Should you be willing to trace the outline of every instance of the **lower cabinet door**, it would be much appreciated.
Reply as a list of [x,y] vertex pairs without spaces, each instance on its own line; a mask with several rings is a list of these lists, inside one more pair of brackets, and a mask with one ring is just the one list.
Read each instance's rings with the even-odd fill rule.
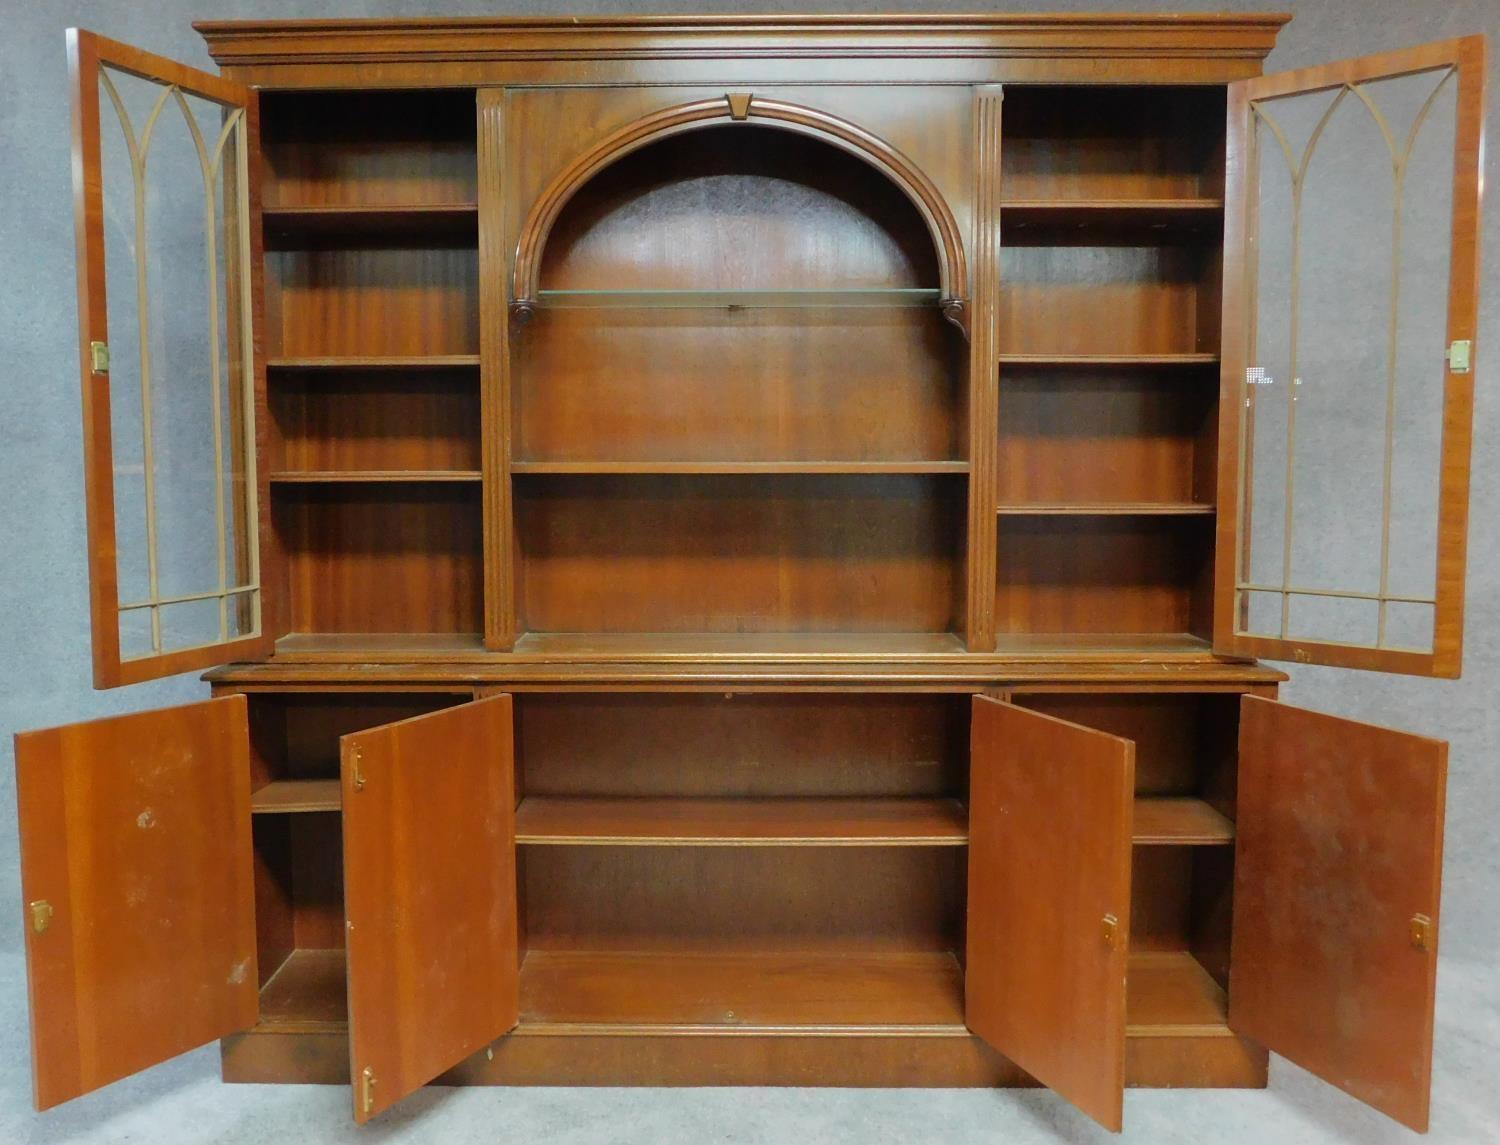
[[249,745],[245,697],[236,696],[16,735],[15,749],[35,1105],[43,1110],[256,1023],[259,1014],[251,840]]
[[1236,871],[1229,999],[1229,1025],[1413,1129],[1425,1132],[1428,1120],[1447,746],[1439,741],[1246,696],[1241,702]]
[[341,737],[340,741],[351,1068],[355,1121],[365,1122],[514,1028],[518,1017],[518,945],[512,698],[503,694]]
[[966,977],[966,1022],[971,1030],[1007,1058],[1111,1130],[1121,1129],[1123,1112],[1135,745],[1131,741],[986,697],[974,697],[971,728],[970,825]]

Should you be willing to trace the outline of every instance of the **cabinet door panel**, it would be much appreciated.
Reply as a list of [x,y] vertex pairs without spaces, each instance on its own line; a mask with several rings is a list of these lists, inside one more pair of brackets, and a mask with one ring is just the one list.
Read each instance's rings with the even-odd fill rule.
[[43,1110],[255,1023],[258,1009],[247,722],[245,697],[235,697],[18,734],[15,745],[35,1104]]
[[1229,85],[1215,647],[1220,653],[1437,676],[1457,676],[1460,671],[1477,321],[1486,41],[1474,36]]
[[1134,746],[1130,741],[984,697],[974,697],[972,716],[969,896],[966,972],[966,1018],[969,1028],[1007,1058],[1110,1129],[1118,1131],[1122,1124],[1134,769]]
[[111,687],[269,653],[270,640],[262,612],[255,416],[258,383],[254,316],[259,256],[257,95],[244,86],[75,28],[67,34],[73,89],[74,175],[86,495],[95,686]]
[[510,1030],[518,1017],[518,957],[511,696],[501,695],[341,738],[351,1068],[356,1122],[363,1123]]
[[1425,1131],[1428,1115],[1447,747],[1445,743],[1246,696],[1242,703],[1229,1025],[1412,1128]]

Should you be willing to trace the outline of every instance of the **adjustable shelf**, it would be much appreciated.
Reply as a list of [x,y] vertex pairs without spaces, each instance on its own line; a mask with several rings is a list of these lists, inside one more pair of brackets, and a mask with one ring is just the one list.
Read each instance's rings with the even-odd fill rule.
[[1220,359],[1217,352],[1178,352],[1135,354],[1084,354],[1061,352],[1057,353],[1003,353],[999,355],[1000,366],[1078,369],[1107,368],[1142,369],[1199,367],[1217,365]]
[[527,797],[517,809],[517,843],[538,845],[652,846],[963,846],[968,840],[965,806],[954,799],[885,798],[662,799],[644,798],[565,798]]
[[336,778],[321,779],[298,779],[276,780],[252,792],[251,809],[254,814],[282,814],[336,812],[341,810],[341,793],[340,780]]
[[309,355],[272,357],[266,362],[270,371],[297,371],[338,372],[404,370],[420,371],[477,369],[481,360],[477,354],[430,355],[421,354],[399,355]]
[[1190,516],[1215,514],[1216,508],[1213,504],[1197,502],[1048,503],[1007,503],[998,506],[1000,516]]
[[288,470],[270,473],[269,480],[274,484],[296,485],[361,483],[372,484],[405,483],[414,484],[449,483],[478,483],[482,478],[479,470]]
[[1174,845],[1203,846],[1228,845],[1235,839],[1234,823],[1204,800],[1187,797],[1138,797],[1134,803],[1133,844],[1139,846]]
[[263,211],[263,223],[267,248],[274,250],[311,249],[330,247],[473,246],[478,242],[478,208],[476,203],[457,203],[346,205],[306,205],[267,207]]
[[726,309],[879,308],[918,308],[935,307],[941,299],[941,291],[935,288],[868,287],[864,288],[802,289],[727,289],[723,290],[663,289],[618,290],[604,289],[545,289],[537,291],[536,306],[545,309]]
[[916,475],[967,474],[970,468],[968,462],[959,460],[791,461],[730,461],[520,460],[511,462],[511,473],[521,475],[658,475],[801,474],[812,475],[905,474]]

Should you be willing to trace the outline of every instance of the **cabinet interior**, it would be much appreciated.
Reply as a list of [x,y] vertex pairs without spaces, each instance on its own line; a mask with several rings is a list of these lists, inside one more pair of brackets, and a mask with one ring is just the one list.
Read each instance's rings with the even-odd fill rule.
[[[514,764],[520,912],[520,980],[522,1027],[733,1027],[741,1032],[817,1026],[962,1030],[970,695],[965,693],[611,692],[569,691],[514,694]],[[1237,694],[1021,693],[1017,704],[1135,740],[1138,760],[1128,1026],[1134,1036],[1159,1026],[1224,1027]],[[337,736],[465,702],[467,692],[251,694],[262,1030],[308,1023],[341,1030],[346,1020]]]

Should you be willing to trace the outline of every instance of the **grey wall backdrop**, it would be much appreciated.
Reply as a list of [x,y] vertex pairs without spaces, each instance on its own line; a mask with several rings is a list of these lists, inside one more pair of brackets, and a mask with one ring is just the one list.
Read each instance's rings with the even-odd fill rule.
[[[812,1],[748,4],[573,1],[559,4],[458,0],[150,0],[0,0],[0,823],[0,1140],[271,1140],[289,1133],[316,1140],[344,1132],[347,1098],[334,1090],[218,1086],[213,1052],[202,1052],[41,1119],[30,1114],[11,732],[204,697],[207,687],[191,676],[99,694],[90,689],[67,91],[63,28],[77,24],[204,68],[213,66],[189,22],[194,18],[587,12],[851,11],[856,5]],[[1451,740],[1434,1140],[1500,1140],[1493,1054],[1500,1052],[1500,829],[1500,308],[1500,141],[1492,137],[1489,158],[1488,262],[1478,354],[1478,394],[1465,671],[1456,683],[1297,667],[1284,697],[1300,704]],[[1093,1140],[1092,1129],[1046,1095],[551,1091],[476,1093],[422,1096],[360,1140],[669,1140]],[[1157,11],[1290,8],[1297,14],[1267,66],[1276,71],[1478,31],[1500,34],[1500,0],[1284,0],[1283,4],[1179,0],[1037,2],[987,9]],[[1127,1140],[1362,1141],[1410,1138],[1286,1066],[1273,1073],[1273,1094],[1131,1094]],[[900,0],[897,11],[973,10],[981,5]],[[1498,68],[1491,75],[1491,107],[1500,104]]]

